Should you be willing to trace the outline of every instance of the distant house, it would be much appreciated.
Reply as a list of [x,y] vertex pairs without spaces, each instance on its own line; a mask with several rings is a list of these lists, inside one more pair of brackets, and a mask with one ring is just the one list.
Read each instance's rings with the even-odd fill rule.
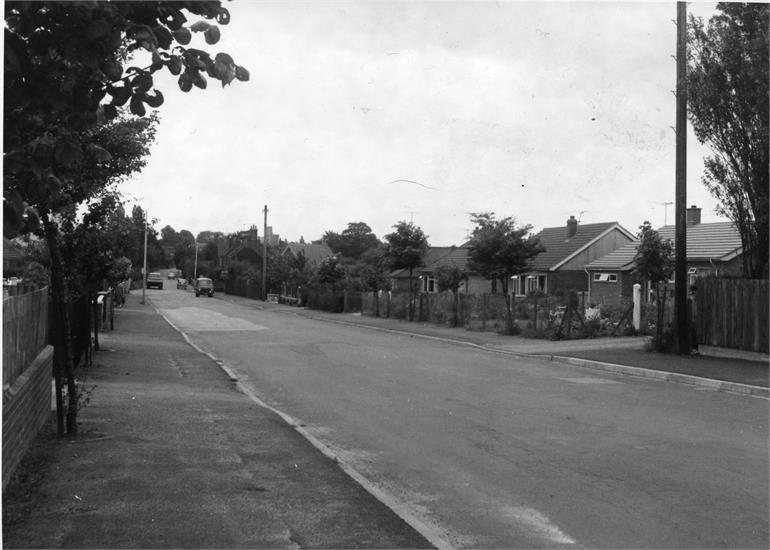
[[287,258],[297,259],[300,255],[304,255],[308,267],[317,267],[324,259],[335,256],[333,252],[326,244],[322,243],[317,244],[313,243],[309,244],[303,243],[288,243],[281,253],[281,255]]
[[491,289],[491,282],[472,269],[468,267],[470,249],[468,242],[460,246],[444,247],[437,249],[436,253],[427,258],[424,267],[418,269],[418,274],[420,285],[419,290],[423,292],[438,292],[438,287],[436,279],[436,272],[441,266],[457,267],[466,277],[459,287],[459,291],[465,293],[489,293]]
[[[414,269],[412,273],[412,281],[419,281],[421,274],[425,272],[425,266],[434,265],[437,260],[452,251],[455,247],[429,247],[426,252],[423,258],[423,265]],[[408,269],[399,269],[391,272],[390,276],[391,284],[391,289],[396,292],[401,291],[409,291],[410,274]],[[427,292],[431,292],[435,290],[427,290],[435,286],[435,280],[428,286],[426,278],[423,282]],[[422,291],[422,288],[416,288],[417,291]]]
[[257,227],[252,225],[250,229],[242,231],[228,237],[222,251],[221,258],[222,266],[228,270],[233,263],[244,261],[256,265],[261,265],[262,261],[262,252],[263,244],[258,235],[258,231]]
[[[742,244],[739,231],[732,222],[724,222],[701,224],[700,208],[693,206],[687,209],[687,263],[689,284],[695,283],[698,277],[709,276],[739,275],[741,271]],[[633,285],[640,280],[633,272],[635,265],[634,261],[639,243],[638,239],[590,263],[586,267],[589,289],[589,302],[600,304],[617,304],[632,301]],[[657,230],[662,238],[674,242],[675,238],[675,225],[667,225]],[[649,288],[643,294],[649,296]]]
[[580,224],[572,215],[566,222],[566,226],[546,228],[535,235],[546,249],[532,260],[529,271],[513,279],[512,291],[517,295],[524,295],[536,289],[548,294],[574,290],[588,291],[585,267],[591,262],[633,241],[634,235],[615,221],[609,222],[586,224]]

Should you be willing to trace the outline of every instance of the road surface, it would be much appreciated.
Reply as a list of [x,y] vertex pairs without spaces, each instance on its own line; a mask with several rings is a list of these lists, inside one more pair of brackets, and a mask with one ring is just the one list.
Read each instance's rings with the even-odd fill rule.
[[619,376],[534,360],[509,357],[424,339],[307,319],[286,308],[262,310],[215,298],[196,298],[192,292],[172,289],[169,281],[164,291],[147,291],[152,303],[198,347],[225,363],[262,401],[296,420],[313,436],[430,531],[439,545],[480,548],[627,547],[663,548],[768,547],[768,400],[697,389],[684,385]]

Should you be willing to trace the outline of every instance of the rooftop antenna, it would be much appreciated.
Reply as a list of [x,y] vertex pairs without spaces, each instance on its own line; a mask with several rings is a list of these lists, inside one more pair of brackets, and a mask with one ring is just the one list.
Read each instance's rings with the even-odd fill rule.
[[674,204],[673,201],[662,202],[652,201],[656,204],[663,205],[664,207],[664,226],[667,225],[667,207],[670,205]]

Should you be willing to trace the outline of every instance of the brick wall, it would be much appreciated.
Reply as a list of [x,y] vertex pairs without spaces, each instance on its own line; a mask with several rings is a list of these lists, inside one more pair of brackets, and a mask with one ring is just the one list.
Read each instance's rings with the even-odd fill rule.
[[12,386],[4,390],[3,396],[2,457],[2,488],[4,489],[32,441],[51,414],[51,389],[53,354],[53,346],[47,346],[43,350],[26,370],[14,382]]

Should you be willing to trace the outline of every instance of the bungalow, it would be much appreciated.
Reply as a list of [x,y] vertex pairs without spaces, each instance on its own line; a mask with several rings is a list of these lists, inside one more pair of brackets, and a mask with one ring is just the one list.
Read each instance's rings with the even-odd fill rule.
[[443,254],[436,254],[430,262],[426,261],[424,267],[419,270],[419,276],[421,283],[420,290],[424,292],[438,292],[435,276],[437,269],[442,266],[456,267],[465,274],[466,278],[460,285],[459,291],[465,293],[474,293],[479,294],[491,292],[491,281],[490,281],[468,267],[469,253],[469,242],[459,246],[448,247]]
[[[741,271],[742,244],[739,231],[732,222],[722,222],[701,224],[700,208],[693,206],[687,209],[687,263],[689,284],[694,284],[698,277],[709,276],[739,275]],[[639,243],[638,239],[586,265],[589,288],[589,301],[593,303],[617,304],[632,301],[633,285],[640,280],[633,271],[635,266],[634,260]],[[668,225],[657,230],[664,240],[675,241],[675,225]],[[649,289],[642,294],[649,295]]]
[[299,243],[288,243],[281,253],[281,255],[287,258],[296,259],[301,255],[305,256],[307,267],[317,267],[325,259],[334,256],[332,250],[324,243],[313,244]]
[[545,250],[534,258],[527,273],[513,278],[512,290],[517,295],[524,295],[536,289],[549,294],[574,290],[587,292],[586,265],[633,241],[634,235],[615,221],[580,225],[573,215],[566,221],[566,226],[545,228],[536,235]]
[[[423,272],[425,266],[434,265],[436,261],[447,254],[452,251],[454,247],[429,247],[423,258],[423,265],[412,270],[412,280],[417,280]],[[409,291],[410,274],[408,269],[398,269],[390,272],[391,288],[394,291]],[[428,278],[424,278],[422,283],[426,290],[432,292],[435,284],[434,280],[428,285]],[[423,288],[418,288],[417,291],[423,291]]]

